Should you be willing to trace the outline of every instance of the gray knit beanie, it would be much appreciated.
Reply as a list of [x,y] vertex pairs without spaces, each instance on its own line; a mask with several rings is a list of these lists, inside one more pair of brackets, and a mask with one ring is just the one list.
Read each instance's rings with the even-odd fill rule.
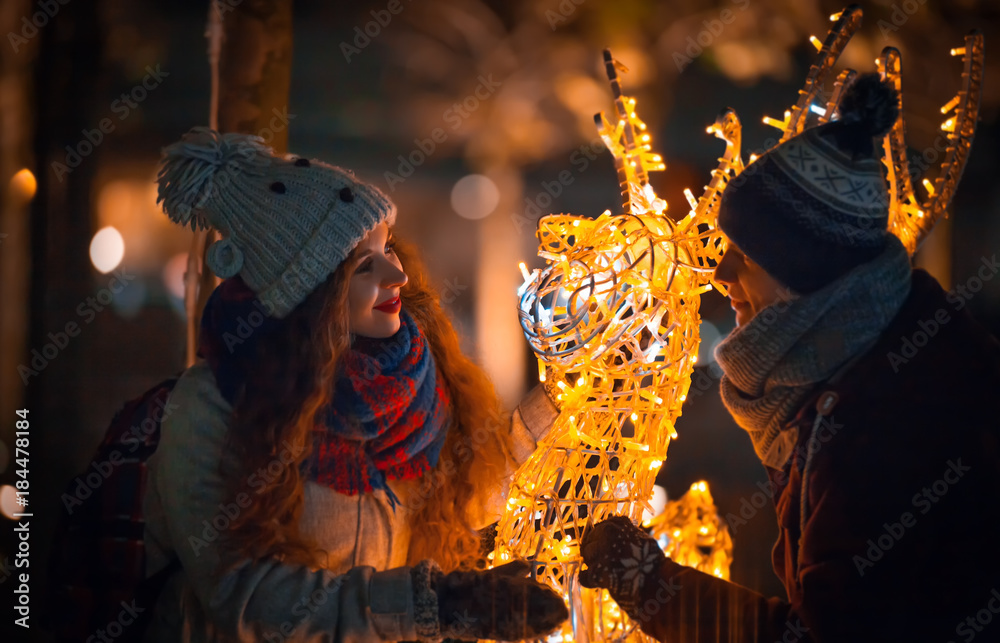
[[178,142],[165,148],[158,178],[158,203],[162,200],[165,213],[175,222],[195,228],[218,228],[223,238],[208,249],[205,263],[223,280],[238,274],[273,318],[283,318],[332,273],[365,236],[380,223],[394,224],[397,209],[390,199],[375,187],[358,181],[350,171],[310,159],[278,156],[257,136],[233,133],[222,134],[206,127],[195,127]]
[[889,198],[881,160],[876,153],[874,140],[885,135],[895,123],[900,109],[896,91],[876,74],[867,74],[859,78],[845,93],[838,120],[812,127],[760,156],[726,187],[720,203],[719,226],[743,253],[776,279],[800,294],[812,293],[860,264],[870,261],[883,251],[888,236]]

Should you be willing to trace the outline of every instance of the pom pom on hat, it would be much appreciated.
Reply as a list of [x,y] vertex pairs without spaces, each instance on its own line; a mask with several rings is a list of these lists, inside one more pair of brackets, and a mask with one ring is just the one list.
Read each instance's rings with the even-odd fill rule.
[[898,93],[876,73],[869,73],[861,76],[852,83],[844,95],[839,108],[839,120],[827,125],[828,135],[834,137],[839,148],[854,157],[871,156],[874,151],[873,139],[883,137],[892,129],[900,114]]
[[158,192],[157,203],[163,202],[163,210],[174,221],[182,225],[205,229],[220,226],[203,207],[212,194],[215,178],[220,171],[257,173],[269,164],[274,152],[259,137],[233,133],[223,134],[206,127],[195,127],[178,142],[164,148],[162,166],[158,175]]
[[895,123],[899,115],[899,101],[897,92],[876,73],[868,73],[856,79],[842,99],[839,111],[843,121],[858,122],[866,133],[873,137],[881,137],[888,133]]

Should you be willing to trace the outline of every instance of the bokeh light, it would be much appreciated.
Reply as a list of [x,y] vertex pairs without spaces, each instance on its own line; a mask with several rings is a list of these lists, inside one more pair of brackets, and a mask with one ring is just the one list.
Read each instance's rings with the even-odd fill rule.
[[659,485],[653,485],[653,493],[650,501],[653,511],[644,510],[642,517],[643,523],[662,513],[668,501],[668,495],[666,489]]
[[98,231],[94,236],[90,245],[90,258],[95,268],[102,273],[107,273],[115,269],[121,262],[124,256],[125,247],[123,238],[117,229],[112,226],[108,226]]
[[708,320],[702,319],[699,332],[701,339],[698,351],[698,364],[703,366],[711,363],[715,361],[714,352],[715,348],[722,339],[722,336],[718,328]]
[[9,519],[14,519],[14,514],[23,512],[28,509],[18,506],[16,491],[14,487],[10,485],[5,485],[0,488],[0,512]]
[[23,168],[12,176],[10,183],[10,187],[11,191],[25,201],[30,200],[35,195],[37,188],[37,180],[31,171],[27,168]]
[[188,253],[183,252],[174,255],[167,261],[161,273],[162,279],[167,290],[172,297],[183,300],[185,291],[184,276],[187,269]]
[[488,177],[478,174],[470,174],[457,181],[451,190],[451,204],[456,213],[464,218],[474,220],[481,219],[492,213],[499,203],[500,195],[497,185]]

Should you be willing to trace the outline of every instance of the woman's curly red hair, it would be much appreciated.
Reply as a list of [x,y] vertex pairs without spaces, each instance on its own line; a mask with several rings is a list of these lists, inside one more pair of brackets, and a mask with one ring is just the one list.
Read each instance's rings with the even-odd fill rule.
[[[288,452],[296,455],[263,489],[255,488],[254,501],[233,520],[225,536],[242,555],[255,560],[271,557],[316,568],[323,567],[327,555],[298,530],[304,506],[304,481],[299,465],[310,455],[313,418],[330,400],[340,355],[350,348],[347,291],[358,260],[353,252],[331,276],[282,321],[282,328],[257,342],[256,354],[244,366],[249,374],[244,390],[238,394],[227,436],[228,447],[236,452],[239,470],[224,472],[232,498],[248,491],[248,478]],[[406,503],[413,516],[408,562],[432,557],[445,569],[469,569],[483,564],[480,536],[473,523],[479,501],[497,492],[512,464],[509,420],[486,373],[461,352],[459,339],[413,247],[396,242],[395,249],[409,280],[399,293],[403,304],[424,334],[452,399],[452,422],[436,468],[419,481],[419,491]]]

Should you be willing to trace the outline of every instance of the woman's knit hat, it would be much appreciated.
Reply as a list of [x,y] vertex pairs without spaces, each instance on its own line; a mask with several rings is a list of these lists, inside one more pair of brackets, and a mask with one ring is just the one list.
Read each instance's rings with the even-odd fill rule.
[[356,179],[350,171],[310,159],[278,156],[257,136],[234,133],[223,134],[205,127],[195,127],[178,142],[165,148],[158,178],[158,203],[162,200],[165,213],[175,222],[195,228],[218,228],[223,238],[209,247],[205,261],[215,274],[224,279],[239,274],[273,318],[283,318],[332,273],[365,236],[380,223],[394,224],[397,207],[380,190]]
[[889,198],[881,162],[876,156],[873,138],[885,136],[897,120],[899,102],[897,92],[875,73],[863,75],[849,88],[841,103],[839,120],[808,129],[762,155],[729,183],[722,196],[718,225],[745,255],[762,267],[771,276],[800,294],[813,292],[880,253],[888,237]]

